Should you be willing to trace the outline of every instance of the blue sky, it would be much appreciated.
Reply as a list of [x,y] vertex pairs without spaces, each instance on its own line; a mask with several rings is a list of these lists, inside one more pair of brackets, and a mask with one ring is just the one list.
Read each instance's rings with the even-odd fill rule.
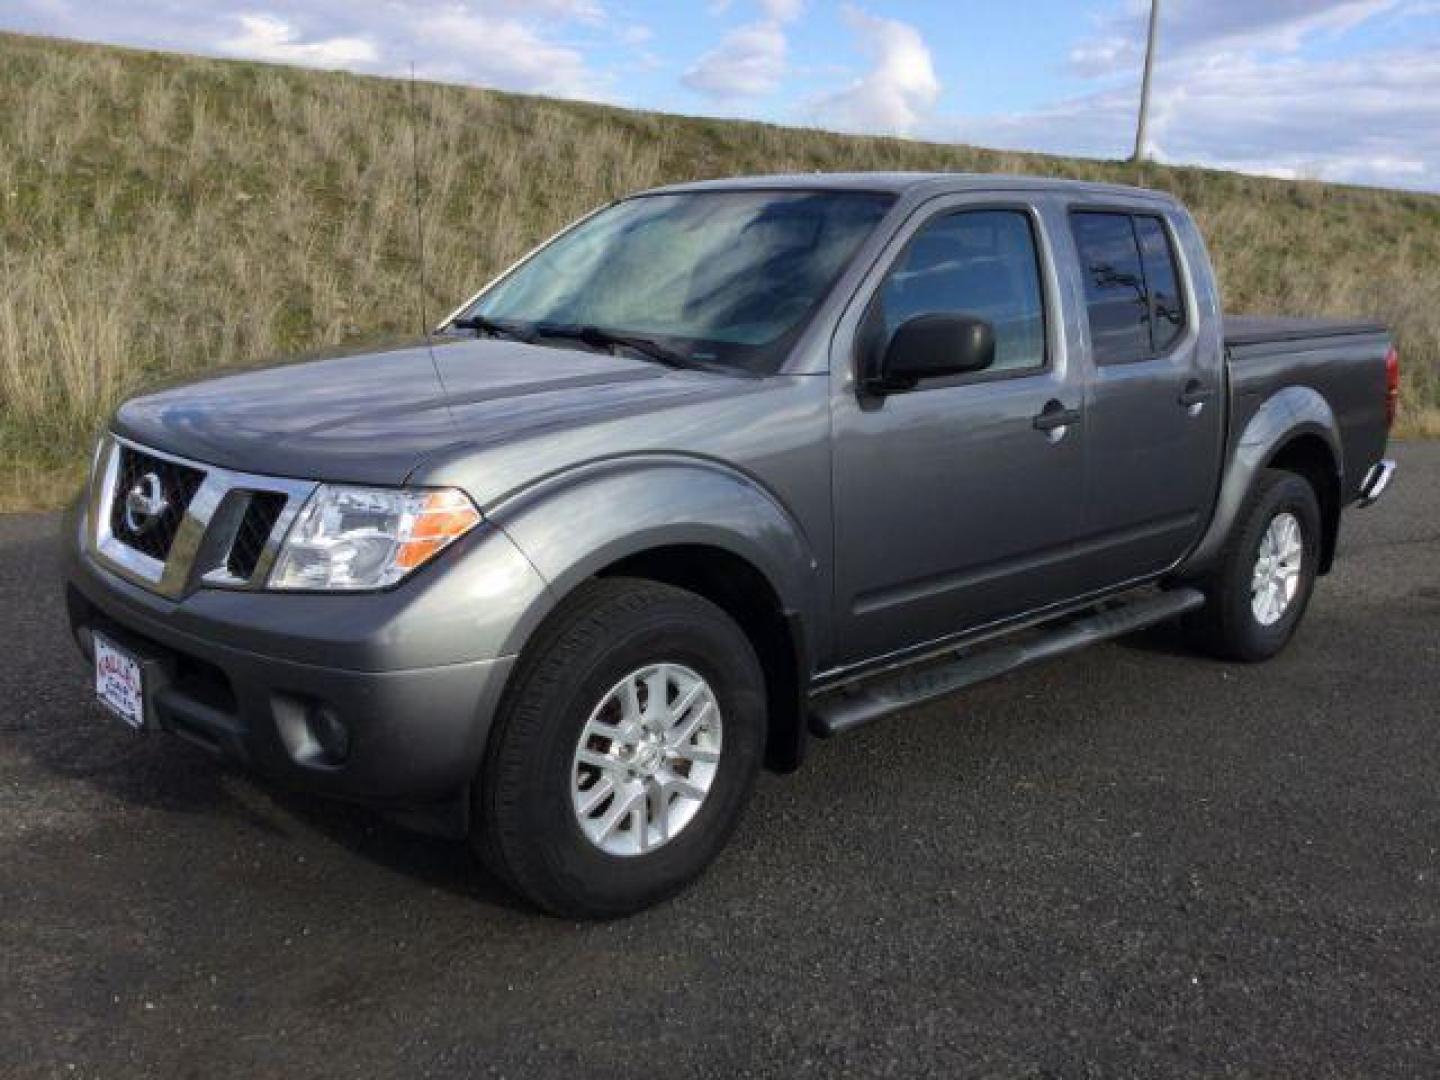
[[[1032,0],[1024,4],[942,0],[199,0],[0,0],[0,28],[91,40],[396,75],[415,62],[422,77],[683,113],[756,118],[790,124],[1101,157],[1124,157],[1131,147],[1148,0]],[[1257,172],[1440,191],[1440,0],[1164,0],[1150,151],[1159,159]]]

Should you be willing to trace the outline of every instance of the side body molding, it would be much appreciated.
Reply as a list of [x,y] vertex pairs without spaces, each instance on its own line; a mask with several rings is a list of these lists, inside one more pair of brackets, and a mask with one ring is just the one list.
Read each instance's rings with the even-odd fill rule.
[[[803,528],[774,495],[750,475],[711,459],[691,456],[647,454],[622,456],[587,464],[540,481],[484,511],[488,520],[505,532],[548,584],[548,595],[518,620],[504,652],[517,653],[545,616],[581,582],[623,558],[663,547],[698,545],[721,549],[750,563],[767,579],[787,616],[798,619],[812,647],[816,629],[827,625],[819,563]],[[813,666],[813,656],[801,659]]]
[[[1319,392],[1307,386],[1289,386],[1271,395],[1253,413],[1243,429],[1228,460],[1209,528],[1194,551],[1182,563],[1175,573],[1182,576],[1205,570],[1219,554],[1258,475],[1288,442],[1303,435],[1317,435],[1328,445],[1341,478],[1344,468],[1338,422],[1330,406]],[[1236,398],[1234,409],[1243,416],[1244,398]]]

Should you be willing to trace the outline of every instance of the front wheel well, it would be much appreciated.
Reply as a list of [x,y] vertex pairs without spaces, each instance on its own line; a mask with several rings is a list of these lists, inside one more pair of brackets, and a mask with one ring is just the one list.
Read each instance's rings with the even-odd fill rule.
[[768,727],[765,765],[774,771],[789,772],[798,767],[803,757],[806,729],[803,703],[802,660],[804,649],[798,620],[787,612],[766,576],[747,560],[725,549],[704,545],[687,544],[655,548],[626,557],[600,570],[596,577],[630,577],[656,581],[698,594],[724,610],[741,628],[752,643],[766,679]]
[[1315,434],[1302,434],[1284,443],[1271,457],[1267,463],[1267,467],[1293,473],[1305,479],[1315,492],[1320,505],[1322,529],[1319,574],[1327,573],[1333,564],[1337,544],[1341,505],[1341,493],[1339,467],[1335,455],[1324,439]]

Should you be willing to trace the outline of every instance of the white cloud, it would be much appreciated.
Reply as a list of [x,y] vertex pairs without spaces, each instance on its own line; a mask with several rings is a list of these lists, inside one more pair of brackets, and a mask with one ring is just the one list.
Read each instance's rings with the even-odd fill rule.
[[[1291,53],[1315,33],[1339,34],[1399,6],[1402,0],[1229,0],[1168,0],[1161,9],[1160,37],[1162,54],[1174,57],[1204,53],[1212,56],[1222,51]],[[1126,0],[1098,18],[1096,34],[1072,48],[1069,59],[1073,71],[1084,76],[1101,76],[1132,70],[1142,57],[1149,11],[1149,0]]]
[[243,57],[275,62],[330,68],[350,67],[372,63],[378,59],[378,51],[373,41],[366,37],[339,36],[305,41],[296,26],[279,17],[266,14],[243,14],[236,17],[240,30],[234,37],[217,43],[220,51]]
[[[759,0],[758,5],[763,19],[733,29],[723,37],[717,46],[703,54],[682,76],[682,82],[691,89],[722,102],[769,95],[779,88],[788,71],[789,42],[784,26],[796,20],[803,14],[807,0]],[[731,0],[711,0],[707,8],[712,15],[722,15],[729,9]]]
[[589,69],[584,53],[573,47],[556,43],[527,22],[507,17],[482,14],[458,6],[418,18],[411,29],[418,44],[423,46],[422,74],[503,88],[566,97],[601,98],[607,96],[604,81]]
[[[601,22],[605,17],[605,8],[596,0],[483,0],[467,3],[462,0],[456,0],[451,6],[458,8],[469,8],[481,13],[508,16],[582,21],[592,23]],[[432,4],[426,6],[441,7],[445,4]]]
[[[1162,9],[1161,42],[1153,91],[1148,153],[1160,160],[1280,176],[1427,189],[1440,188],[1440,68],[1421,34],[1408,46],[1356,50],[1344,36],[1366,22],[1421,18],[1434,0],[1168,0]],[[931,127],[933,135],[1004,148],[1110,158],[1128,156],[1133,142],[1148,0],[1123,0],[1097,21],[1097,32],[1070,51],[1071,69],[1090,79],[1093,90],[1028,113],[962,117]]]
[[1088,39],[1070,49],[1069,63],[1072,70],[1083,76],[1109,75],[1119,70],[1132,71],[1142,58],[1142,43],[1128,35],[1121,37],[1104,37]]
[[846,6],[843,16],[872,62],[868,70],[847,88],[819,99],[813,107],[817,119],[824,124],[855,131],[903,134],[913,132],[928,116],[929,109],[939,97],[941,85],[935,71],[932,55],[918,29],[898,20],[876,17],[856,7]]
[[793,22],[802,15],[806,5],[806,0],[760,0],[760,6],[765,15],[770,19],[779,22]]
[[[2,0],[5,23],[18,29],[139,46],[394,75],[407,75],[412,59],[423,77],[568,97],[610,98],[614,74],[598,67],[566,33],[575,27],[592,37],[612,25],[603,0],[108,0],[103,5],[69,0]],[[625,41],[623,23],[610,39]]]
[[[798,18],[803,12],[809,0],[758,0],[758,5],[765,19],[781,22],[791,22]],[[709,15],[718,17],[727,13],[733,7],[733,0],[708,0],[706,10]]]
[[641,24],[631,24],[618,29],[617,38],[623,43],[629,45],[638,45],[648,43],[654,39],[654,32],[649,26]]
[[[1148,152],[1160,160],[1281,176],[1428,189],[1440,188],[1440,71],[1433,40],[1426,46],[1423,33],[1409,47],[1361,50],[1333,47],[1348,31],[1386,15],[1392,20],[1422,18],[1433,0],[1169,0],[1162,9],[1161,44],[1153,92]],[[1096,34],[1070,51],[1072,69],[1092,79],[1092,91],[1030,113],[964,118],[943,126],[943,135],[986,145],[1113,158],[1128,155],[1132,144],[1148,1],[1126,0],[1099,20]]]
[[710,97],[726,100],[767,95],[778,89],[786,71],[788,44],[786,36],[779,24],[773,21],[744,25],[728,33],[716,47],[703,55],[681,78],[685,85]]
[[[1151,124],[1151,152],[1161,160],[1281,176],[1428,189],[1440,188],[1440,67],[1430,49],[1416,48],[1367,53],[1346,59],[1264,58],[1234,53],[1172,61],[1157,68]],[[945,126],[944,135],[979,144],[1111,158],[1127,155],[1133,138],[1137,100],[1134,86],[1105,88],[1033,113],[965,119]]]

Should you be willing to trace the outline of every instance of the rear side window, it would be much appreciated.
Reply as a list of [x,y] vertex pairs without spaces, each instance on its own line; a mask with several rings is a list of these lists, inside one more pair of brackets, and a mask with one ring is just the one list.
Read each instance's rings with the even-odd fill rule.
[[1014,371],[1043,368],[1045,361],[1045,335],[1043,305],[1036,245],[1029,216],[1014,210],[974,210],[945,215],[927,223],[918,231],[882,286],[878,294],[886,340],[904,322],[916,316],[934,314],[962,314],[984,319],[993,326],[996,344],[995,362],[987,371]]
[[1148,323],[1148,302],[1138,244],[1129,214],[1089,212],[1077,212],[1072,215],[1072,227],[1080,257],[1092,343],[1096,362],[1102,364],[1131,362],[1150,356],[1151,345]]
[[1096,362],[1102,364],[1127,363],[1161,355],[1171,347],[1184,331],[1186,319],[1177,263],[1167,230],[1159,217],[1110,212],[1073,212],[1071,219],[1085,284],[1086,304]]
[[1184,331],[1186,321],[1184,304],[1179,287],[1179,273],[1169,234],[1158,217],[1135,216],[1133,220],[1141,252],[1143,269],[1149,301],[1150,329],[1154,354],[1159,355],[1166,353]]

